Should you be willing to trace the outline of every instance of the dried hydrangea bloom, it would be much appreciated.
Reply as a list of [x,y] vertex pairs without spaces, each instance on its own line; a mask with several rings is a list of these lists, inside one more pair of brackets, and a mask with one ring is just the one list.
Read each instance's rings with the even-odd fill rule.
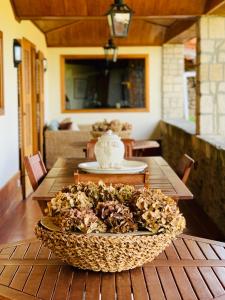
[[181,215],[177,206],[176,202],[171,198],[163,194],[160,190],[155,190],[145,189],[141,192],[135,193],[134,201],[136,208],[135,218],[139,225],[140,226],[147,229],[153,234],[171,230],[175,227],[181,230],[185,228],[185,223],[184,219]]
[[137,230],[137,224],[134,223],[133,215],[130,211],[129,207],[127,207],[124,205],[118,202],[112,201],[108,201],[106,202],[102,202],[98,203],[98,205],[96,209],[96,214],[100,217],[98,218],[102,219],[107,226],[109,231],[113,233],[124,233]]
[[[99,230],[119,233],[123,233],[131,231],[147,229],[151,234],[155,234],[163,232],[170,232],[175,228],[181,233],[185,226],[185,220],[180,213],[176,203],[172,198],[166,196],[159,190],[145,189],[135,190],[133,186],[120,184],[115,186],[106,186],[102,181],[97,184],[89,182],[90,183],[81,183],[67,187],[60,192],[48,204],[50,216],[58,216],[66,214],[67,218],[63,221],[70,224],[69,218],[72,217],[80,225],[75,229],[84,232],[91,232],[95,229],[96,224],[93,218],[94,210],[101,220],[101,224],[97,223],[100,229]],[[86,219],[84,215],[84,211],[89,212]],[[71,211],[74,213],[71,215],[66,211]],[[90,229],[84,227],[89,225]],[[90,208],[94,209],[90,213]],[[66,226],[68,229],[70,225]]]
[[133,194],[135,190],[134,186],[121,184],[117,184],[116,186],[115,184],[116,196],[116,197],[119,201],[120,202],[125,204],[129,206],[129,204],[132,198],[133,198]]
[[84,189],[85,194],[92,199],[94,206],[95,206],[99,203],[97,202],[107,201],[111,201],[115,200],[116,190],[112,185],[106,186],[103,181],[99,181],[99,183],[97,184],[90,182],[86,183],[86,187]]
[[67,193],[58,192],[55,197],[51,199],[51,201],[46,205],[48,205],[49,215],[53,216],[59,212],[64,209],[68,209],[72,207],[71,205],[72,205],[74,200],[73,198],[73,194]]
[[97,122],[92,125],[92,130],[95,131],[100,131],[104,132],[108,130],[111,130],[115,132],[119,132],[125,130],[131,130],[133,125],[127,122],[122,123],[120,120],[116,120],[116,119],[109,122],[105,119],[101,122]]
[[112,120],[110,123],[110,129],[115,132],[120,132],[122,130],[123,124],[118,120]]
[[132,130],[132,124],[131,124],[127,122],[125,122],[124,124],[123,122],[122,130]]
[[88,198],[84,192],[79,191],[75,193],[63,193],[61,192],[57,193],[55,198],[51,199],[51,201],[47,204],[48,206],[49,215],[53,216],[54,215],[60,212],[60,211],[76,207],[76,208],[80,209],[85,208],[91,208],[93,205],[92,199]]
[[62,231],[70,231],[86,233],[99,232],[106,232],[107,226],[96,216],[92,210],[88,209],[79,210],[75,208],[74,209],[70,209],[65,211],[62,211],[57,219],[57,225],[60,227]]

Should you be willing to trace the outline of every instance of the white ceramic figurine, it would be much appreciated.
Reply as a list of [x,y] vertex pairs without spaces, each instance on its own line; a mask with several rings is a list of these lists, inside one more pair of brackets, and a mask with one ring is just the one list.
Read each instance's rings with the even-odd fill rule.
[[100,137],[99,137],[94,149],[95,154],[97,161],[102,169],[113,168],[121,168],[122,166],[122,161],[123,163],[125,149],[124,148],[124,144],[119,136],[115,134],[110,130],[107,131],[107,132]]

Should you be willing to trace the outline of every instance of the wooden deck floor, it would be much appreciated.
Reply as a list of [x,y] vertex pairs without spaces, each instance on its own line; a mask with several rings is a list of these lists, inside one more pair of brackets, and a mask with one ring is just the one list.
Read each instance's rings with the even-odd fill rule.
[[[0,221],[0,243],[6,243],[13,242],[34,237],[33,229],[36,223],[42,215],[41,211],[36,201],[34,201],[30,198],[23,201],[15,208],[7,213]],[[184,233],[215,240],[225,241],[223,236],[211,220],[207,216],[199,207],[195,202],[196,201],[180,201],[179,204],[181,210],[185,217],[186,217],[187,227]]]

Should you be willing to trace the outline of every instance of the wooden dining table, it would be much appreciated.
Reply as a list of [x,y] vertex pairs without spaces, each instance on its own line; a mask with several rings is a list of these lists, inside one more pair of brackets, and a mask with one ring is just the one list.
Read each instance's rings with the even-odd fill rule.
[[[178,200],[183,199],[188,200],[193,198],[193,195],[187,187],[181,180],[174,171],[168,164],[163,157],[159,156],[155,157],[135,157],[131,159],[145,162],[148,166],[150,185],[151,188],[156,189],[160,189],[165,194],[174,198]],[[46,201],[50,201],[56,193],[66,186],[74,183],[74,173],[78,168],[78,164],[85,161],[88,161],[88,159],[82,158],[58,158],[57,160],[45,178],[33,194],[33,199],[38,201],[40,206],[43,211],[46,206]]]
[[225,299],[225,243],[186,235],[181,235],[174,241],[157,258],[141,267],[118,273],[108,273],[80,270],[64,263],[46,248],[36,239],[26,240],[10,244],[0,245],[0,299],[32,300],[36,299],[43,300],[136,300],[182,300],[180,299],[189,300]]

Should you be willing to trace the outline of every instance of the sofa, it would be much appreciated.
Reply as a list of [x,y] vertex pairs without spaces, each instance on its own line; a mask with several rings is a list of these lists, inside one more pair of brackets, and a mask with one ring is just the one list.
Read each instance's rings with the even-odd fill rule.
[[56,161],[58,157],[85,157],[85,153],[83,150],[86,144],[92,137],[90,131],[85,128],[87,130],[74,131],[76,130],[56,130],[58,131],[45,130],[45,160],[47,168],[51,168]]

